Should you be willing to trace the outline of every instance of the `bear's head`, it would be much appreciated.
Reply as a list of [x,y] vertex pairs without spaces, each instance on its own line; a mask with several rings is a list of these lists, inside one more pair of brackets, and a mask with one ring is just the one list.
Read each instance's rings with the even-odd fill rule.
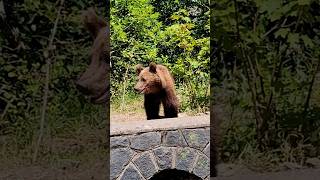
[[108,77],[110,69],[110,38],[109,31],[110,31],[108,23],[102,18],[98,16],[95,12],[93,8],[89,8],[83,15],[83,21],[86,28],[90,33],[93,38],[93,44],[89,55],[90,59],[90,63],[86,70],[75,83],[80,92],[90,97],[92,103],[103,103],[108,101],[109,95],[109,86],[110,88]]
[[158,93],[163,89],[163,85],[160,75],[159,77],[159,72],[158,68],[156,64],[152,62],[153,63],[150,63],[149,67],[144,68],[141,64],[138,64],[136,67],[136,72],[138,76],[138,81],[134,88],[137,92],[144,94],[153,94]]

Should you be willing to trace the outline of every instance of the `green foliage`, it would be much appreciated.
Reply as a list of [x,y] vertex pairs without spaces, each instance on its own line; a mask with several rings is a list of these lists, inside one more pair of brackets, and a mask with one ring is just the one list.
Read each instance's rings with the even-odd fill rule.
[[[209,97],[208,87],[209,81],[209,13],[209,9],[204,7],[207,1],[190,2],[186,1],[167,3],[163,2],[156,4],[159,1],[143,0],[132,1],[123,0],[113,1],[111,5],[111,30],[112,52],[111,59],[113,70],[111,75],[112,87],[111,92],[115,101],[123,96],[123,92],[118,89],[126,89],[128,93],[133,94],[133,87],[136,82],[134,67],[140,63],[146,66],[151,62],[155,62],[167,66],[174,76],[180,97],[182,111],[189,110],[204,110],[208,109]],[[196,15],[192,14],[192,10],[196,12]],[[124,75],[128,69],[128,76]]]
[[[224,130],[228,146],[223,147],[224,153],[237,156],[240,150],[245,148],[248,144],[252,147],[259,147],[259,151],[270,150],[280,148],[280,154],[285,152],[281,149],[283,142],[287,142],[292,150],[302,143],[310,143],[314,146],[318,146],[319,142],[313,141],[320,136],[319,125],[319,113],[320,101],[316,100],[319,89],[319,80],[318,76],[320,48],[319,33],[320,22],[318,10],[320,1],[306,0],[308,1],[295,0],[291,1],[259,0],[242,1],[238,0],[232,1],[221,0],[214,3],[215,7],[212,11],[213,44],[217,45],[217,54],[214,58],[214,70],[216,74],[213,80],[224,97],[232,96],[221,104],[227,104],[229,108],[228,113],[249,114],[250,116],[239,116],[235,115],[225,118],[232,123]],[[220,98],[214,97],[217,104],[221,103]],[[298,160],[303,154],[294,154]],[[257,141],[252,142],[253,136]],[[307,153],[306,149],[301,150]]]
[[[6,20],[7,26],[3,28],[1,32],[0,81],[0,111],[1,115],[0,124],[0,135],[13,135],[14,142],[21,147],[30,144],[37,135],[39,127],[40,113],[44,91],[45,71],[45,57],[48,53],[49,38],[55,21],[57,17],[58,6],[54,1],[26,0],[27,1],[12,3],[13,12],[7,15]],[[54,41],[54,48],[50,57],[52,62],[51,68],[49,100],[46,124],[46,132],[51,136],[57,136],[62,133],[71,132],[75,132],[75,128],[74,124],[80,123],[84,126],[92,126],[96,127],[104,121],[101,108],[89,104],[76,89],[73,82],[86,67],[89,62],[89,50],[92,43],[92,39],[81,23],[81,11],[89,7],[99,3],[93,1],[79,0],[65,2],[59,21],[56,35]],[[89,122],[93,118],[100,122]],[[102,14],[104,8],[100,8]],[[89,119],[84,120],[85,117]]]

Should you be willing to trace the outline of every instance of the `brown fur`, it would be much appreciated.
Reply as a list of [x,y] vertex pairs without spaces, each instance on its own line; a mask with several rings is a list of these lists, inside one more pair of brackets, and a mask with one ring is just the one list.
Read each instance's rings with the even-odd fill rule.
[[159,113],[160,105],[162,103],[164,108],[164,112],[165,118],[172,118],[178,116],[178,100],[176,96],[174,84],[174,80],[168,69],[162,65],[158,65],[154,63],[150,63],[149,67],[144,68],[141,64],[136,66],[136,72],[138,76],[138,81],[134,89],[139,92],[144,94],[145,98],[144,101],[144,105],[147,117],[148,120],[153,119],[160,119]]
[[76,83],[77,87],[83,94],[87,95],[91,98],[91,102],[96,103],[102,103],[108,101],[109,97],[109,84],[108,77],[110,69],[110,34],[109,36],[110,29],[108,23],[102,18],[97,16],[93,8],[90,8],[82,14],[84,25],[91,35],[94,40],[90,53],[90,63],[88,67],[84,73],[80,77]]

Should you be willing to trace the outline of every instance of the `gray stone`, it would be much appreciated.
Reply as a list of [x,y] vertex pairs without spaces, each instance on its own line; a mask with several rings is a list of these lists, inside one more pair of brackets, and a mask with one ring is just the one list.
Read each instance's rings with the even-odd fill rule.
[[110,127],[110,135],[112,136],[123,135],[129,135],[143,133],[148,132],[167,131],[179,129],[193,128],[197,128],[210,127],[210,118],[209,114],[204,116],[190,116],[175,118],[170,118],[170,120],[166,119],[160,119],[152,121],[133,121],[129,123],[123,123],[121,122],[117,123],[113,123]]
[[120,179],[121,180],[140,180],[144,178],[139,174],[139,173],[137,169],[131,164],[125,169],[125,170],[123,174]]
[[147,132],[149,133],[144,133],[139,135],[133,136],[130,139],[131,144],[131,148],[139,150],[147,150],[152,148],[158,145],[160,145],[161,141],[161,133],[159,132]]
[[205,148],[203,151],[206,156],[210,158],[210,142]]
[[126,165],[128,164],[134,153],[131,149],[127,148],[120,148],[116,149],[112,149],[110,153],[110,175],[111,179],[113,179],[119,176]]
[[191,169],[193,165],[196,155],[196,150],[189,148],[177,148],[176,155],[176,169],[183,170],[189,172],[189,169]]
[[210,139],[210,129],[185,129],[184,131],[183,129],[183,134],[190,148],[191,147],[201,150],[206,146]]
[[164,144],[168,146],[183,147],[187,146],[187,145],[183,137],[180,133],[180,132],[176,130],[177,131],[170,131],[166,132],[164,140]]
[[158,163],[158,165],[160,170],[166,169],[170,169],[172,166],[172,164],[173,154],[171,149],[167,147],[161,147],[159,148],[158,148],[154,150],[153,150],[155,157],[156,155],[156,159]]
[[134,160],[135,165],[136,165],[142,174],[145,178],[149,178],[157,172],[155,165],[152,161],[150,154],[151,153],[145,152],[147,153],[142,153],[138,158]]
[[125,136],[119,136],[117,137],[111,137],[110,140],[110,147],[111,149],[123,147],[128,147],[129,145],[129,141],[127,137]]
[[209,175],[210,173],[210,169],[209,158],[206,156],[202,154],[200,154],[195,165],[193,172],[194,174],[202,178],[203,179]]

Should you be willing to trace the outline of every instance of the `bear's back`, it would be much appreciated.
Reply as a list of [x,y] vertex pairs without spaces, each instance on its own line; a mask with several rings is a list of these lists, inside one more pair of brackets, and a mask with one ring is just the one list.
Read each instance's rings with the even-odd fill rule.
[[172,87],[174,86],[174,79],[168,68],[162,65],[157,65],[157,74],[161,77],[159,78],[163,78],[165,81],[167,86]]

